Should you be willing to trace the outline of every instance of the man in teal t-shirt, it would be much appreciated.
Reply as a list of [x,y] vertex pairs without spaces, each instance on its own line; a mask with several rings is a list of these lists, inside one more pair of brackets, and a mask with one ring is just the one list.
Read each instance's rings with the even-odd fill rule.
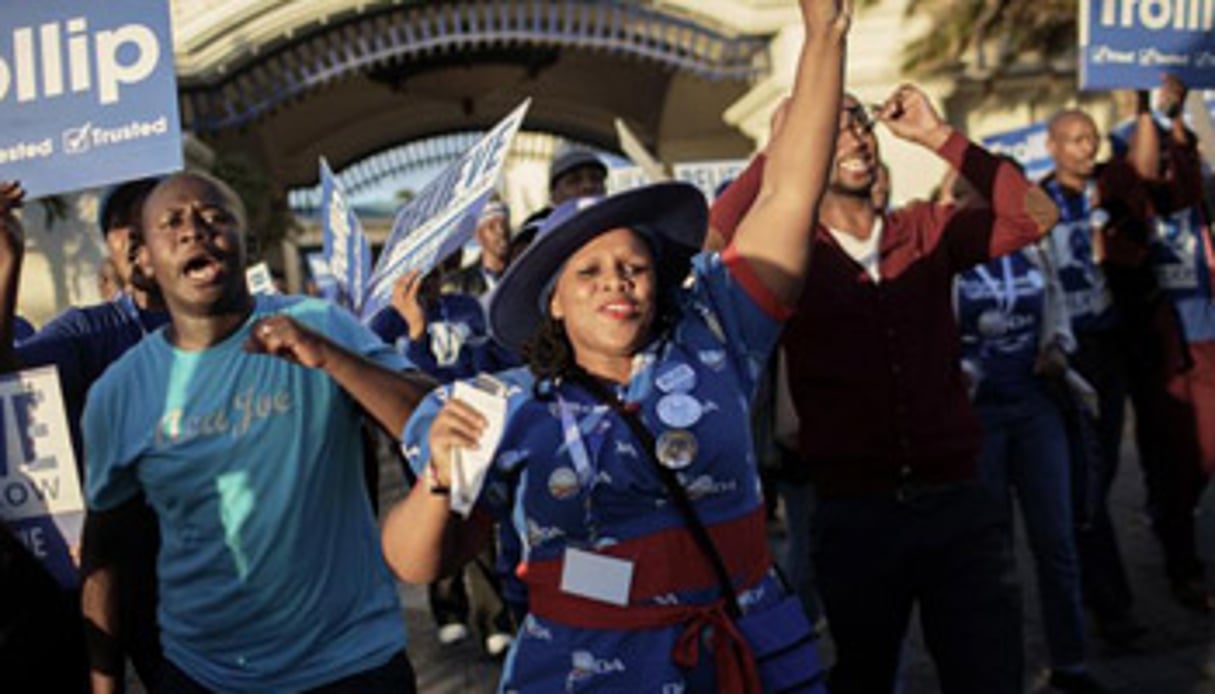
[[163,683],[171,690],[301,690],[336,685],[355,691],[413,691],[413,674],[404,652],[405,632],[393,583],[382,558],[376,526],[362,481],[359,424],[363,411],[398,432],[427,386],[401,373],[406,363],[344,310],[318,301],[294,297],[250,297],[244,280],[243,208],[228,187],[203,175],[182,174],[163,181],[149,196],[144,213],[146,247],[139,258],[161,288],[172,320],[113,364],[91,392],[83,420],[88,502],[95,511],[113,510],[143,492],[158,516],[163,541],[158,560],[161,639],[168,662]]

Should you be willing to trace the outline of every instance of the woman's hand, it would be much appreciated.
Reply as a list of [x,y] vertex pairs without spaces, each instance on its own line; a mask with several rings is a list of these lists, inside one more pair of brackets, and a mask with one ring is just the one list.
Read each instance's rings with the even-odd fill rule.
[[800,6],[803,18],[809,32],[825,28],[836,36],[842,36],[847,33],[850,26],[853,5],[852,0],[800,0]]
[[408,326],[410,340],[415,342],[423,338],[426,333],[427,321],[426,314],[419,295],[423,284],[421,271],[416,269],[408,272],[397,280],[393,289],[391,304]]
[[902,84],[882,105],[876,114],[878,120],[885,124],[893,134],[902,139],[919,144],[933,150],[939,149],[950,136],[952,129],[939,115],[926,95],[916,86],[909,84]]
[[434,479],[439,486],[450,487],[451,479],[452,451],[456,448],[477,449],[487,423],[483,415],[463,401],[451,398],[438,413],[431,425],[429,433],[430,458],[429,465],[432,466]]

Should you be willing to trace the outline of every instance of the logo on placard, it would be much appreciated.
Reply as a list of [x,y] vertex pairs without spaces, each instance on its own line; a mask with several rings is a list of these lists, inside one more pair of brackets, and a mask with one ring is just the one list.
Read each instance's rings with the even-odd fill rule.
[[2,399],[3,413],[0,417],[6,448],[0,462],[0,480],[4,481],[0,506],[15,510],[32,504],[41,506],[59,496],[60,478],[53,476],[48,477],[43,474],[52,472],[58,467],[54,455],[42,455],[40,444],[50,433],[46,425],[34,417],[33,413],[44,398],[41,392],[33,390],[14,393]]
[[132,23],[114,29],[89,33],[86,18],[76,17],[61,23],[57,21],[12,29],[11,55],[0,55],[0,102],[12,96],[20,103],[63,96],[66,92],[81,93],[96,89],[100,105],[110,105],[121,101],[121,88],[146,80],[155,70],[161,58],[161,44],[155,32],[144,24]]
[[1173,2],[1142,0],[1100,0],[1100,22],[1102,26],[1129,29],[1140,27],[1152,31],[1185,30],[1210,32],[1215,26],[1215,7],[1207,0],[1177,0]]

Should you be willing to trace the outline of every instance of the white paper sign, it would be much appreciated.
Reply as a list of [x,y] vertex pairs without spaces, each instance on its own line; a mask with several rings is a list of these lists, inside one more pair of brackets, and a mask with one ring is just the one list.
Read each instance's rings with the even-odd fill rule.
[[451,478],[451,510],[467,518],[479,495],[505,427],[507,402],[503,385],[491,377],[482,375],[470,381],[458,381],[453,385],[452,398],[460,400],[486,417],[487,423],[478,447],[474,450],[458,449],[453,451]]

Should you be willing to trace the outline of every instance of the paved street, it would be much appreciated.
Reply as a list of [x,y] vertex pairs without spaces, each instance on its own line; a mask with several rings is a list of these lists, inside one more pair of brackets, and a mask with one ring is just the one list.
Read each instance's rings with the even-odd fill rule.
[[[1168,594],[1159,547],[1141,512],[1143,505],[1142,484],[1132,445],[1127,447],[1114,498],[1115,518],[1135,592],[1137,618],[1152,630],[1133,653],[1111,653],[1095,640],[1090,643],[1093,670],[1119,694],[1215,694],[1215,617],[1199,616],[1176,605]],[[432,694],[494,692],[499,667],[483,656],[471,640],[455,647],[441,648],[435,639],[435,631],[426,609],[425,590],[413,587],[401,587],[410,634],[410,654],[417,670],[421,692]],[[1030,692],[1049,691],[1045,684],[1047,662],[1031,562],[1023,532],[1018,532],[1018,552],[1028,621],[1026,635],[1027,684]],[[912,635],[911,655],[907,670],[906,694],[926,694],[937,691],[936,677],[917,628]],[[1208,562],[1215,562],[1215,500],[1209,488],[1202,510],[1200,545]],[[386,502],[402,493],[399,471],[386,467],[381,492]],[[831,645],[827,638],[823,646],[829,662]]]

